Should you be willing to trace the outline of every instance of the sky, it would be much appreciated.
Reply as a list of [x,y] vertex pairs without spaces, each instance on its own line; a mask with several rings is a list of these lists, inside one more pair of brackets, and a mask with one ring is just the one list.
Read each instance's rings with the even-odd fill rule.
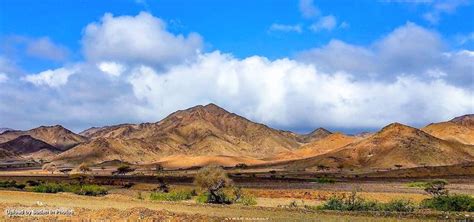
[[177,110],[211,102],[254,121],[263,123],[275,128],[304,133],[319,127],[351,133],[376,130],[392,122],[398,122],[418,127],[474,112],[474,0],[369,0],[351,1],[347,0],[251,1],[210,0],[194,1],[170,0],[128,0],[106,1],[82,0],[61,1],[53,0],[0,0],[0,127],[27,129],[39,126],[60,124],[76,132],[90,127],[127,123],[156,122]]

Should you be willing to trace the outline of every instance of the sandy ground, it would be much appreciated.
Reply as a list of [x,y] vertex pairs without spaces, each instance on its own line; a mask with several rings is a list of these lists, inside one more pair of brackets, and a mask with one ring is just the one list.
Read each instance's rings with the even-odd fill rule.
[[[369,217],[361,216],[345,216],[311,212],[298,209],[292,209],[269,207],[262,206],[273,206],[275,199],[263,198],[258,199],[260,206],[249,207],[234,205],[229,206],[202,204],[198,204],[187,202],[159,202],[144,200],[133,199],[124,195],[112,194],[102,197],[92,197],[80,196],[68,193],[48,194],[36,193],[17,191],[8,191],[2,190],[0,193],[0,211],[4,213],[0,216],[0,220],[18,220],[29,221],[33,217],[9,217],[5,214],[7,209],[55,209],[59,207],[66,209],[70,209],[74,211],[73,216],[39,216],[34,219],[51,220],[72,220],[87,219],[113,221],[124,221],[125,219],[134,220],[139,218],[146,219],[168,220],[175,221],[210,221],[214,220],[218,221],[234,219],[248,221],[357,221],[363,222],[374,221],[400,221],[396,218]],[[414,220],[405,219],[408,221],[420,221],[420,219]],[[277,200],[275,201],[288,201],[288,199]]]

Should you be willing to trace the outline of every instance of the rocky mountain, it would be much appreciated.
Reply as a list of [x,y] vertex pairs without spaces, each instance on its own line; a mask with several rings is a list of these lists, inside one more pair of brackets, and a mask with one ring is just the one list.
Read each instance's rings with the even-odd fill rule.
[[299,148],[295,150],[283,152],[276,155],[270,158],[266,158],[265,160],[272,161],[279,161],[295,159],[303,159],[313,157],[327,153],[338,149],[356,141],[360,140],[360,138],[352,136],[348,136],[338,132],[339,133],[332,133],[320,139],[303,145]]
[[332,167],[342,166],[349,168],[360,168],[364,169],[385,168],[393,168],[396,164],[404,167],[431,166],[449,165],[470,162],[474,161],[474,146],[467,145],[456,142],[442,140],[415,128],[407,126],[398,123],[394,123],[385,127],[380,131],[373,135],[367,138],[347,145],[339,149],[314,157],[296,161],[292,163],[291,168],[314,168],[320,165]]
[[298,135],[289,132],[276,130],[262,124],[255,123],[245,118],[225,110],[213,104],[203,106],[199,105],[188,109],[175,112],[158,122],[154,123],[132,124],[125,124],[97,129],[83,133],[89,137],[90,141],[80,145],[58,156],[56,160],[66,161],[71,160],[91,162],[108,161],[116,159],[134,163],[149,163],[165,157],[178,155],[201,156],[223,156],[244,157],[252,159],[265,157],[275,153],[297,149],[300,145]]
[[441,139],[452,141],[455,141],[466,144],[474,145],[474,114],[470,114],[458,117],[457,117],[449,121],[437,123],[430,124],[422,129],[423,131]]
[[63,127],[59,125],[53,126],[43,126],[29,130],[25,131],[14,130],[5,132],[0,134],[0,143],[4,143],[24,135],[28,135],[36,139],[41,140],[61,150],[66,150],[74,146],[87,140],[85,137],[78,135]]
[[23,135],[4,143],[0,143],[0,150],[7,151],[9,155],[3,158],[11,158],[15,157],[16,159],[20,158],[27,159],[40,159],[47,160],[53,158],[57,154],[61,152],[61,150],[55,147],[40,140],[34,138],[28,135]]
[[303,142],[307,143],[316,141],[324,138],[332,134],[331,132],[323,128],[318,128],[316,129],[310,133],[305,135],[302,135],[301,137],[303,141]]
[[5,132],[7,131],[11,131],[14,129],[6,128],[0,128],[0,134]]

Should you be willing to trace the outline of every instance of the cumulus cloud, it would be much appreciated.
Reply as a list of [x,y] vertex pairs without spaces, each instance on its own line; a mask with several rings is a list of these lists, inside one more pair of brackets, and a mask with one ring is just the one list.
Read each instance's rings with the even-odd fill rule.
[[115,17],[111,14],[105,14],[102,18],[100,22],[90,24],[85,28],[83,40],[83,50],[88,60],[97,61],[115,61],[123,63],[142,63],[147,65],[165,67],[170,65],[192,60],[202,47],[202,38],[197,33],[191,33],[186,36],[180,34],[176,35],[167,31],[165,22],[159,18],[153,17],[150,13],[142,12],[135,16],[119,16]]
[[97,63],[97,67],[103,72],[111,76],[112,76],[116,77],[121,75],[125,70],[126,68],[121,64],[114,62],[102,62],[98,64]]
[[335,17],[332,15],[321,17],[319,21],[312,25],[310,27],[311,30],[317,32],[321,30],[326,30],[330,31],[334,29],[337,25],[337,21]]
[[397,77],[393,82],[380,82],[368,80],[358,80],[351,74],[342,72],[326,73],[317,70],[315,66],[300,63],[289,59],[269,60],[264,57],[255,56],[239,60],[230,55],[215,52],[201,55],[195,63],[178,65],[165,72],[159,72],[148,67],[142,66],[134,70],[129,80],[133,87],[134,95],[148,105],[140,107],[140,114],[156,120],[166,113],[198,103],[214,102],[254,120],[286,128],[324,125],[334,127],[377,127],[396,121],[414,124],[418,124],[435,119],[445,119],[472,111],[472,96],[469,91],[451,85],[440,79],[425,81],[411,75]]
[[303,17],[307,18],[311,18],[316,17],[320,15],[320,10],[314,5],[313,0],[300,0],[299,3],[299,9]]
[[302,28],[301,25],[288,25],[275,23],[270,26],[269,31],[273,31],[288,32],[293,32],[300,33],[302,32]]
[[60,68],[52,70],[47,70],[36,74],[28,75],[23,78],[24,80],[33,84],[37,86],[41,86],[58,87],[67,84],[69,76],[70,76],[76,72],[76,68]]
[[50,39],[46,37],[41,37],[43,38],[36,39],[32,39],[28,40],[27,44],[26,53],[31,56],[39,58],[47,59],[57,61],[62,61],[66,59],[68,55],[68,50],[64,47],[60,45],[53,43]]
[[[179,109],[212,102],[255,121],[264,123],[278,128],[308,130],[320,126],[332,128],[378,128],[395,121],[413,125],[418,125],[450,119],[455,116],[474,112],[472,71],[474,52],[466,50],[449,51],[437,33],[409,23],[395,30],[368,46],[358,46],[334,39],[325,46],[303,52],[296,59],[286,58],[272,60],[262,56],[235,58],[232,54],[219,52],[195,52],[200,47],[194,47],[192,53],[182,53],[189,48],[190,37],[181,37],[167,32],[158,19],[144,12],[134,17],[129,16],[115,17],[107,15],[98,23],[89,24],[84,33],[84,44],[87,60],[73,66],[50,70],[26,76],[22,81],[8,81],[3,83],[0,92],[0,115],[9,118],[0,118],[0,125],[16,128],[59,123],[76,130],[96,125],[108,125],[129,122],[154,122]],[[159,56],[145,50],[142,44],[159,49],[169,44],[179,52],[168,52]],[[110,45],[106,47],[88,45],[96,39]],[[140,35],[132,35],[123,27],[143,31]],[[155,38],[143,33],[162,34],[168,38]],[[146,43],[150,39],[159,39],[161,43]],[[47,87],[28,87],[29,83]],[[123,32],[123,36],[112,35]]]
[[[435,32],[421,27],[412,23],[408,23],[403,26],[396,29],[382,38],[367,46],[360,46],[354,45],[337,40],[333,40],[324,46],[304,51],[297,56],[298,60],[313,64],[322,70],[328,72],[344,71],[358,76],[358,78],[375,78],[379,80],[394,80],[400,75],[410,74],[422,77],[434,77],[443,78],[449,82],[462,85],[472,86],[472,79],[474,67],[474,58],[467,53],[448,51],[439,34]],[[432,75],[435,70],[444,74],[442,75]]]

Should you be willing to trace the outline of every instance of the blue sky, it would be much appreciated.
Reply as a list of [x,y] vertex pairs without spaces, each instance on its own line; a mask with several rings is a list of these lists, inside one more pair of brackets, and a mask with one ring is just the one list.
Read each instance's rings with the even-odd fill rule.
[[[273,1],[150,1],[58,1],[48,0],[36,1],[18,0],[14,1],[0,1],[0,66],[0,86],[10,90],[0,95],[0,105],[7,108],[0,108],[0,126],[18,128],[60,123],[77,131],[89,126],[126,122],[157,121],[171,111],[195,104],[214,102],[252,119],[280,128],[303,131],[322,126],[337,130],[353,131],[378,128],[389,122],[397,121],[418,126],[473,111],[473,92],[474,2],[465,0],[368,1],[329,0]],[[365,114],[366,122],[357,121],[363,112],[368,112],[380,103],[395,96],[404,84],[430,88],[439,87],[450,92],[458,102],[430,101],[430,97],[413,91],[389,110]],[[194,72],[217,73],[204,79],[196,79],[200,92],[173,92],[169,85],[181,90],[190,88],[179,80]],[[334,87],[340,94],[335,96],[329,89],[327,97],[340,102],[331,102],[311,97],[316,84],[321,89]],[[375,94],[385,87],[392,87],[395,92],[361,99],[350,97],[370,87]],[[250,65],[263,73],[270,72],[281,64],[286,80],[274,79],[276,74],[244,73]],[[101,111],[119,109],[134,110],[107,116],[90,113],[94,108]],[[124,30],[113,34],[127,36],[120,40],[101,33],[121,25]],[[243,86],[260,80],[265,92],[255,92]],[[112,91],[88,93],[97,81]],[[40,104],[27,98],[36,94],[50,102]],[[199,66],[211,60],[221,62],[220,66],[210,68]],[[35,107],[32,115],[14,110]],[[246,95],[259,95],[260,99],[242,101]],[[221,79],[237,81],[236,85],[222,85]],[[151,42],[143,48],[136,48],[136,41]],[[210,86],[223,87],[222,91],[201,90]],[[96,44],[119,42],[107,49]],[[87,32],[87,27],[94,23],[99,31]],[[75,112],[65,114],[57,107],[67,107]],[[104,68],[113,68],[114,74],[104,76]],[[177,52],[153,41],[176,46]],[[300,69],[314,76],[307,77],[294,71]],[[419,109],[426,110],[441,110],[434,113],[419,113]],[[143,29],[126,27],[126,23],[133,26],[148,25]],[[229,71],[237,73],[238,77],[219,73]],[[255,68],[252,59],[258,60],[262,67]],[[301,80],[307,78],[305,84],[285,82]],[[282,112],[271,116],[268,111],[277,109]],[[116,48],[121,46],[130,51],[130,55]],[[107,12],[111,23],[104,22]],[[286,89],[282,91],[275,90],[276,85]],[[173,98],[175,102],[166,102],[164,98]],[[407,112],[398,115],[383,112]],[[264,101],[266,97],[274,98],[270,102]],[[260,78],[250,80],[246,75]],[[127,101],[120,104],[109,101]],[[271,81],[283,81],[273,85]],[[54,115],[58,112],[63,114],[59,117]],[[177,83],[170,84],[175,77]]]

